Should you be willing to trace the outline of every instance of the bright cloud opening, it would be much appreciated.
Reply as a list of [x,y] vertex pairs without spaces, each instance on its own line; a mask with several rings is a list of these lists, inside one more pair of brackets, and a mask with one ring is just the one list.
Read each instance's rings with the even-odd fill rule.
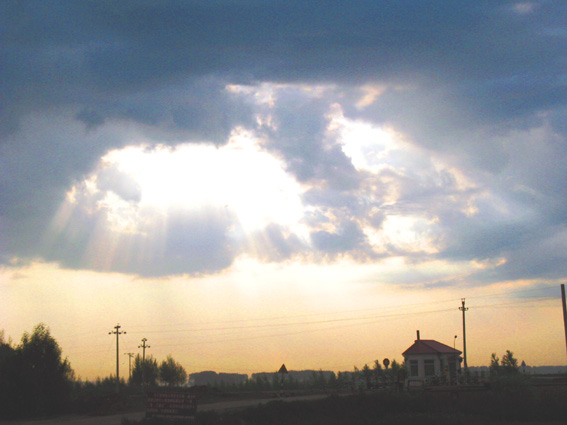
[[260,230],[268,224],[292,225],[301,219],[302,207],[299,196],[303,190],[299,184],[286,173],[281,162],[268,153],[261,151],[253,137],[245,131],[236,131],[227,145],[219,148],[208,144],[185,144],[172,148],[160,146],[150,149],[138,145],[108,153],[102,160],[99,175],[109,168],[116,168],[131,179],[131,183],[140,188],[140,200],[135,203],[128,203],[118,198],[111,187],[103,200],[115,222],[125,222],[135,209],[154,209],[164,214],[172,210],[197,211],[210,208],[225,209],[227,214],[233,214],[242,228],[247,231]]

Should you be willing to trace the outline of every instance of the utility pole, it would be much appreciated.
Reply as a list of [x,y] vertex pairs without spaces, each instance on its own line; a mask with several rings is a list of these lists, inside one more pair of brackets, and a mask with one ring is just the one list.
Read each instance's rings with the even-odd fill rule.
[[119,393],[120,391],[119,367],[119,335],[124,334],[126,334],[126,332],[121,332],[120,330],[121,326],[118,324],[114,327],[115,331],[112,331],[108,333],[111,334],[116,334],[116,388],[116,392]]
[[135,353],[127,352],[129,353],[124,353],[124,355],[128,355],[129,357],[129,380],[131,380],[131,361],[133,356],[134,358]]
[[145,362],[145,352],[146,348],[150,348],[150,346],[146,345],[147,340],[145,337],[140,341],[142,341],[142,345],[139,345],[138,348],[142,348],[143,350],[142,372],[142,377],[143,385],[145,386],[146,383],[145,378],[146,365]]
[[140,341],[142,341],[142,345],[139,345],[138,348],[142,348],[143,350],[143,361],[145,361],[145,352],[146,348],[151,348],[150,346],[146,345],[147,340],[148,339],[144,338]]
[[467,361],[466,340],[466,333],[465,316],[465,312],[469,309],[465,307],[465,297],[461,299],[462,302],[462,306],[458,308],[462,311],[463,329],[463,352],[464,358],[465,378],[469,377],[468,376],[468,366]]
[[563,311],[564,325],[565,333],[566,345],[566,349],[567,347],[567,305],[566,300],[565,285],[561,283],[562,303]]

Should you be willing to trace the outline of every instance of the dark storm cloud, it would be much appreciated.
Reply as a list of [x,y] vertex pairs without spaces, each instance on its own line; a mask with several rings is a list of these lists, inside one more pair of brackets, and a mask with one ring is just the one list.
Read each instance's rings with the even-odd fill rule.
[[271,141],[265,146],[269,149],[278,152],[284,156],[289,171],[301,182],[317,181],[322,182],[331,190],[345,190],[354,189],[360,184],[360,177],[349,159],[342,150],[339,141],[328,132],[329,120],[328,114],[331,107],[331,103],[328,97],[319,98],[297,89],[283,89],[278,91],[276,106],[269,111],[273,118],[275,129],[268,129],[267,134]]
[[95,133],[85,134],[85,129],[71,117],[52,113],[42,116],[27,116],[22,122],[22,129],[17,135],[4,140],[0,147],[0,229],[6,249],[0,252],[0,257],[5,261],[13,256],[34,257],[38,255],[39,238],[65,198],[65,194],[75,182],[80,181],[89,171],[93,169],[98,161],[110,148],[121,146],[121,141],[115,135],[108,133]]
[[448,235],[442,256],[453,259],[476,259],[481,261],[493,258],[506,259],[503,264],[492,270],[484,271],[473,277],[482,281],[500,279],[560,278],[565,274],[561,266],[567,259],[563,246],[567,243],[564,230],[567,217],[567,189],[565,185],[567,173],[562,165],[567,158],[567,145],[564,137],[555,133],[549,127],[528,133],[519,132],[493,142],[509,146],[507,166],[497,175],[492,177],[484,184],[492,190],[490,196],[477,201],[478,213],[467,217],[461,213],[445,208],[438,210],[438,216]]
[[[564,241],[560,230],[567,220],[565,173],[567,126],[566,34],[567,4],[558,0],[524,1],[327,1],[256,0],[224,1],[6,1],[0,2],[0,261],[41,256],[74,267],[93,267],[73,244],[83,247],[91,236],[82,228],[92,226],[81,215],[48,254],[41,252],[37,238],[48,226],[70,187],[90,173],[105,153],[133,142],[125,127],[143,133],[145,143],[209,142],[221,145],[236,126],[256,127],[256,114],[270,114],[275,125],[255,128],[265,138],[264,147],[285,160],[287,170],[300,182],[312,186],[302,199],[312,210],[307,218],[314,248],[331,256],[350,251],[374,256],[360,227],[363,222],[379,229],[388,213],[422,214],[438,222],[441,258],[457,260],[507,256],[508,262],[492,271],[497,277],[558,276],[557,262],[545,260]],[[212,271],[227,267],[240,250],[228,241],[225,218],[213,214],[208,222],[204,217],[172,219],[163,249],[171,256],[159,264],[145,264],[143,255],[113,266],[115,270],[153,275],[179,273],[185,270]],[[333,103],[338,102],[347,117],[390,126],[423,155],[404,159],[404,170],[382,171],[375,177],[355,168],[343,151],[337,136],[328,130]],[[304,95],[296,88],[281,89],[274,105],[269,108],[224,88],[228,84],[256,85],[264,82],[325,85],[330,88],[320,95]],[[259,240],[273,248],[268,257],[286,259],[307,247],[279,226],[269,227]],[[109,174],[100,184],[131,203],[139,199],[139,191],[121,176]],[[456,167],[477,184],[462,189],[450,171],[438,171],[430,156]],[[383,90],[373,103],[360,108],[360,86],[378,84]],[[388,188],[395,187],[400,196],[395,204],[383,205]],[[196,223],[201,219],[212,236],[208,246]],[[172,255],[182,249],[195,254],[198,260]],[[477,212],[465,214],[463,204],[476,202]],[[336,231],[320,230],[324,222],[332,223]],[[186,238],[187,232],[196,232],[196,245]],[[535,258],[529,271],[524,259]]]
[[398,2],[350,1],[296,2],[292,1],[190,2],[168,1],[3,2],[3,44],[2,91],[10,103],[4,121],[5,132],[13,127],[15,117],[32,109],[70,102],[90,103],[102,97],[113,102],[128,94],[146,92],[179,83],[188,77],[211,75],[230,75],[233,81],[318,81],[355,83],[373,80],[405,82],[418,77],[435,91],[450,88],[449,98],[466,99],[470,109],[484,109],[487,116],[500,119],[563,103],[565,89],[560,78],[565,53],[563,36],[552,31],[561,28],[566,6],[560,1],[538,2],[532,13],[518,14],[510,1],[488,1],[464,2],[407,0]]

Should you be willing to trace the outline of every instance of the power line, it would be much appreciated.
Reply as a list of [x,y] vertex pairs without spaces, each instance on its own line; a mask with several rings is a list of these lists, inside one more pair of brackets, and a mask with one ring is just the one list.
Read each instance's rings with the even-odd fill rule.
[[[366,311],[387,310],[397,310],[413,308],[416,306],[424,305],[423,306],[435,304],[447,303],[455,301],[457,299],[453,298],[451,299],[421,303],[407,304],[381,307],[377,308],[377,307],[365,309],[358,309],[329,312],[304,314],[298,315],[273,316],[254,318],[221,321],[209,322],[201,322],[200,325],[211,325],[229,323],[233,323],[257,321],[264,321],[295,318],[306,317],[320,316],[336,314],[346,314]],[[143,329],[155,327],[162,327],[185,326],[188,324],[184,322],[183,323],[154,325],[138,327],[134,327],[137,329]],[[141,331],[129,332],[132,333],[142,333],[147,332],[151,333],[162,332],[172,332],[170,331],[163,331],[157,330],[155,331]],[[203,328],[203,330],[207,330],[207,328]]]
[[[188,332],[192,333],[209,331],[213,332],[224,331],[232,331],[218,336],[225,336],[232,335],[234,331],[238,331],[248,329],[269,329],[286,327],[324,324],[335,323],[350,321],[363,321],[363,323],[353,323],[345,325],[295,331],[291,332],[245,336],[240,335],[236,338],[227,338],[204,341],[200,339],[199,343],[218,343],[245,340],[263,338],[271,338],[275,337],[296,335],[305,333],[322,332],[332,330],[371,324],[391,320],[400,317],[415,316],[453,311],[452,307],[445,309],[403,313],[363,316],[352,318],[343,318],[315,321],[293,322],[289,323],[247,326],[215,328],[199,328],[171,331],[173,333],[179,333]],[[555,299],[551,297],[540,299],[524,300],[507,303],[502,303],[474,306],[475,309],[482,308],[498,308],[505,306],[546,301]],[[158,347],[184,346],[192,344],[192,342],[173,344],[159,344]],[[137,348],[143,348],[142,344]],[[151,348],[147,344],[145,348]],[[178,340],[177,335],[174,339]]]
[[[309,317],[355,313],[369,311],[377,311],[386,312],[390,310],[398,311],[404,309],[412,309],[418,306],[425,306],[446,303],[451,303],[459,299],[456,298],[445,299],[447,300],[425,302],[382,307],[376,308],[344,310],[340,311],[317,313],[303,314],[299,315],[273,316],[243,319],[228,320],[224,321],[204,322],[198,323],[203,326],[231,323],[254,322]],[[216,328],[211,328],[203,327],[192,329],[170,329],[176,326],[187,326],[186,322],[181,323],[152,325],[148,326],[137,326],[134,328],[142,330],[129,332],[137,334],[143,333],[186,332],[214,330],[243,329],[257,327],[286,326],[289,324],[267,324],[243,326],[236,326]],[[470,299],[488,298],[497,296],[539,291],[553,289],[553,287],[543,288],[513,291],[468,297]],[[168,330],[146,330],[149,328],[155,328],[157,327],[168,327]],[[333,319],[327,320],[355,320],[360,317],[355,318]],[[293,322],[301,324],[310,322]],[[364,317],[374,317],[372,316],[361,316]]]
[[[149,333],[172,333],[195,332],[214,331],[233,330],[256,329],[282,327],[318,324],[338,322],[366,320],[389,317],[395,317],[408,315],[427,314],[433,312],[450,311],[453,309],[447,308],[448,309],[418,312],[402,313],[379,315],[361,316],[349,318],[342,318],[311,321],[296,322],[269,324],[263,324],[243,326],[208,328],[203,328],[183,329],[164,331],[149,331]],[[143,333],[141,332],[131,332],[134,333]]]
[[[439,313],[453,311],[452,307],[447,309],[433,310],[428,311],[404,313],[375,316],[368,316],[356,318],[342,319],[337,319],[324,321],[308,322],[299,322],[284,324],[287,326],[302,324],[313,324],[330,323],[342,321],[359,320],[365,320],[364,325],[381,322],[398,317]],[[320,332],[362,325],[361,323],[354,323],[346,325],[329,327],[321,329],[314,329],[272,334],[268,334],[245,336],[240,335],[235,338],[199,341],[200,344],[213,343],[221,343],[254,339],[279,337],[296,335],[305,333]],[[185,346],[193,343],[191,341],[186,343],[168,344],[159,344],[160,347]],[[482,308],[497,307],[504,304],[500,303],[499,304],[476,306],[473,308]],[[506,303],[506,305],[530,302],[538,302],[535,300],[524,300],[510,303]],[[230,330],[239,330],[246,329],[249,327],[235,327]],[[197,331],[217,330],[225,328],[216,328],[214,329],[200,329]],[[378,320],[367,321],[370,319],[380,319]],[[193,332],[198,330],[189,330]],[[549,301],[549,298],[544,299]]]
[[[485,305],[480,305],[474,306],[475,309],[484,308],[489,308],[506,307],[506,306],[522,304],[535,303],[546,301],[556,300],[558,298],[554,297],[540,297],[542,298],[537,298],[533,299],[517,301],[506,303],[491,304]],[[532,306],[535,307],[537,306]]]
[[[217,340],[207,341],[199,341],[200,344],[207,343],[220,343],[246,340],[264,338],[268,338],[284,336],[288,336],[322,331],[326,331],[357,326],[361,325],[358,323],[345,325],[329,327],[322,329],[316,329],[296,331],[276,334],[268,334],[249,336],[239,336],[236,338]],[[430,314],[444,312],[455,311],[452,307],[451,309],[447,309],[431,311],[419,313],[405,313],[396,315],[384,316],[380,317],[380,319],[389,319],[390,317],[405,316],[409,316],[419,314]],[[192,343],[181,343],[179,344],[168,344],[160,345],[160,347],[183,346],[189,345]],[[366,324],[370,324],[382,322],[385,320],[376,320],[369,322],[364,323]]]
[[102,370],[106,362],[108,357],[107,356],[110,351],[112,347],[112,341],[105,352],[106,354],[102,359],[99,366],[97,375],[100,376]]
[[[406,313],[385,314],[371,315],[352,317],[331,319],[308,321],[280,323],[250,325],[240,326],[218,327],[204,327],[183,329],[159,331],[145,331],[148,333],[191,333],[213,331],[230,331],[252,329],[277,328],[293,326],[321,324],[350,321],[360,321],[392,317],[397,317],[411,315],[428,314],[432,312],[436,312],[451,311],[452,309],[448,308],[446,309],[427,311],[422,311]],[[508,303],[504,303],[474,306],[474,308],[486,308],[507,305],[530,303],[544,301],[555,299],[554,297],[547,297],[542,299],[534,299],[517,301]],[[143,333],[134,331],[133,333]]]
[[[206,327],[161,331],[145,331],[151,333],[193,333],[230,331],[217,336],[232,335],[234,331],[257,329],[271,329],[295,326],[310,326],[324,324],[346,322],[364,322],[345,325],[281,333],[246,336],[240,336],[236,338],[202,341],[198,343],[219,343],[249,339],[266,338],[295,335],[304,333],[321,332],[349,327],[366,325],[394,319],[398,317],[439,313],[452,311],[452,308],[404,313],[386,313],[393,307],[379,309],[387,314],[369,315],[320,320],[280,323],[219,327]],[[520,300],[507,303],[501,303],[482,305],[473,305],[474,309],[485,308],[500,308],[554,300],[557,297],[544,297],[535,299]],[[474,299],[487,298],[503,295],[528,292],[540,291],[540,289],[534,289],[491,294],[484,296],[470,297]],[[431,302],[408,304],[395,307],[398,311],[418,305],[431,305],[448,302],[444,300]],[[285,316],[279,318],[288,318],[309,317],[327,315],[333,313],[316,313],[307,315]],[[277,319],[274,317],[237,320],[232,322],[245,322]],[[376,311],[376,308],[368,309],[345,310],[341,313],[348,313],[364,311]],[[189,345],[190,342],[178,344],[159,344],[160,347]],[[227,321],[204,323],[206,324],[218,324],[227,323]],[[76,355],[90,352],[82,351],[70,354]],[[134,331],[128,333],[142,333]],[[99,350],[91,353],[103,352]]]

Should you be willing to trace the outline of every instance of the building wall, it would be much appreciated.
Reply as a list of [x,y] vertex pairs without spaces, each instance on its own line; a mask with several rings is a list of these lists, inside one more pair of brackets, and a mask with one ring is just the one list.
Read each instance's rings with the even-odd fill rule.
[[[406,355],[405,358],[408,375],[408,379],[413,380],[420,379],[418,380],[423,380],[432,376],[443,376],[445,374],[452,362],[454,362],[454,369],[453,373],[457,373],[460,368],[460,364],[457,356],[442,354],[441,355],[435,354],[415,354],[413,355]],[[412,361],[417,361],[417,366],[418,372],[417,376],[412,374]]]

